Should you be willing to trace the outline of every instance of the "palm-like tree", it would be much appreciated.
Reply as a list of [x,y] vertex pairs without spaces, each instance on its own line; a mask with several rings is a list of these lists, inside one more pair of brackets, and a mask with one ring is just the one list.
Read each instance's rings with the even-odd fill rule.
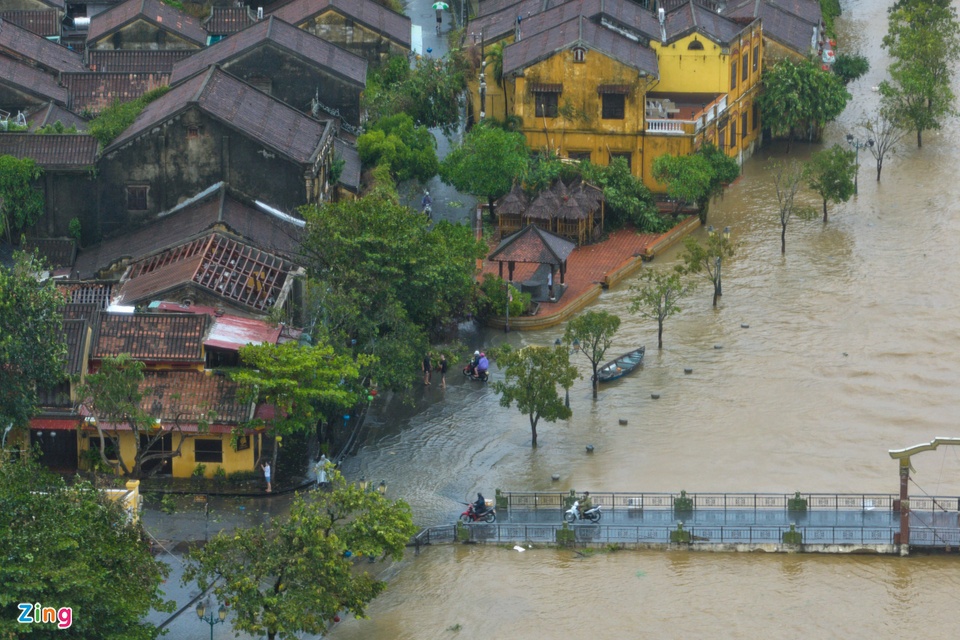
[[500,87],[502,92],[504,103],[504,122],[509,117],[507,105],[507,100],[505,84],[505,80],[503,76],[503,52],[504,46],[502,42],[493,45],[488,49],[485,58],[493,78]]

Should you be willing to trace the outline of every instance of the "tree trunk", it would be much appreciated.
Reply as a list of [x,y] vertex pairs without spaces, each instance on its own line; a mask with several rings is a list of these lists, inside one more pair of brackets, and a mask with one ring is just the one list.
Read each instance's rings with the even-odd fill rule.
[[879,183],[881,179],[882,163],[882,155],[877,161],[877,182]]
[[828,221],[828,218],[827,201],[825,197],[823,200],[823,222],[825,225]]
[[491,223],[496,225],[496,221],[494,199],[493,197],[488,196],[488,200],[490,219]]
[[271,468],[271,484],[276,483],[277,473],[277,460],[279,445],[275,436],[274,436],[272,457]]
[[593,398],[595,401],[598,397],[598,383],[599,383],[597,371],[598,365],[600,363],[593,363],[593,369],[592,386]]
[[662,350],[663,346],[662,333],[663,335],[663,320],[658,321],[658,349]]
[[918,128],[917,133],[917,138],[918,148],[922,148],[922,130]]
[[712,307],[716,307],[717,306],[718,300],[719,295],[717,287],[715,282]]
[[530,420],[532,436],[532,447],[537,448],[537,420],[532,413],[530,416]]
[[785,256],[785,247],[786,245],[785,240],[786,224],[782,224],[781,239],[781,254]]

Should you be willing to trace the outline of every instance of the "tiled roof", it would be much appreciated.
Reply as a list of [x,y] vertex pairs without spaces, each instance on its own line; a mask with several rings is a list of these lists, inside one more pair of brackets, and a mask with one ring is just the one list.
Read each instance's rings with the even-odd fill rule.
[[83,73],[61,73],[61,83],[68,89],[69,95],[68,107],[75,110],[85,110],[98,114],[116,101],[125,102],[133,100],[152,90],[169,84],[169,73],[108,73],[87,71]]
[[9,21],[0,20],[0,50],[7,55],[23,60],[28,60],[48,70],[55,71],[83,71],[87,70],[80,55],[64,47],[36,34]]
[[359,193],[361,170],[361,163],[358,151],[356,147],[343,141],[338,138],[334,142],[335,157],[343,159],[345,164],[339,179],[339,182],[352,192]]
[[46,169],[83,169],[92,167],[95,163],[98,146],[97,140],[91,136],[80,134],[49,134],[41,135],[26,133],[10,133],[0,135],[0,154],[21,158],[30,157],[40,166]]
[[31,111],[27,112],[26,117],[29,127],[29,131],[32,132],[39,128],[59,122],[67,129],[75,125],[78,131],[82,131],[86,129],[87,121],[83,117],[53,102],[49,102]]
[[244,346],[251,344],[278,344],[284,329],[284,325],[272,324],[265,320],[242,317],[225,313],[213,307],[198,305],[185,306],[172,302],[161,302],[155,306],[151,305],[151,310],[164,312],[205,314],[211,318],[212,326],[207,335],[204,345],[208,348],[216,348],[235,351]]
[[[64,293],[67,300],[67,306],[76,305],[93,305],[100,310],[105,309],[110,305],[114,285],[110,283],[84,282],[57,282],[57,289]],[[77,307],[78,311],[86,312],[86,307]]]
[[273,15],[290,24],[297,25],[318,14],[331,10],[357,22],[365,27],[398,43],[407,48],[411,46],[411,21],[409,17],[394,12],[371,0],[295,0],[271,12]]
[[[240,386],[223,375],[211,375],[198,371],[145,371],[140,390],[143,395],[141,408],[156,418],[160,418],[168,429],[179,419],[181,425],[207,421],[213,424],[236,424],[250,420],[254,404],[241,401]],[[212,411],[216,416],[209,416]]]
[[227,35],[241,31],[256,22],[256,18],[247,6],[241,7],[212,7],[210,16],[203,21],[202,25],[209,34],[216,35]]
[[792,13],[788,12],[773,4],[759,0],[750,0],[726,6],[724,15],[732,19],[761,17],[763,29],[763,35],[802,55],[806,55],[810,52],[813,33],[816,24],[805,20]]
[[513,13],[514,21],[519,14],[525,19],[531,15],[557,6],[571,0],[481,0],[479,6],[478,17],[486,16],[498,12],[507,10]]
[[208,324],[208,317],[198,315],[150,314],[119,314],[101,313],[95,323],[91,358],[98,359],[117,356],[123,353],[129,354],[133,359],[151,362],[171,362],[192,363],[203,362],[202,344]]
[[294,265],[285,260],[215,232],[134,263],[129,269],[118,296],[118,304],[133,304],[156,298],[175,288],[187,285],[194,285],[235,304],[260,312],[270,311],[280,295]]
[[822,10],[818,0],[760,0],[764,4],[770,5],[797,16],[806,21],[818,25],[822,20]]
[[16,10],[0,11],[0,19],[18,26],[32,33],[45,38],[48,37],[59,36],[61,32],[61,12],[54,9],[46,10]]
[[559,265],[564,262],[576,247],[575,243],[541,229],[535,225],[530,224],[523,229],[504,239],[500,242],[496,250],[487,257],[486,261],[508,262],[510,261]]
[[95,315],[104,308],[103,305],[91,303],[69,303],[64,306],[64,320],[85,319],[91,322]]
[[195,53],[193,50],[102,50],[92,49],[87,52],[88,64],[91,70],[103,72],[132,73],[171,73],[175,63]]
[[503,73],[509,73],[520,70],[579,43],[591,50],[595,50],[605,55],[637,70],[652,75],[658,75],[657,57],[653,51],[613,31],[597,25],[582,17],[579,17],[509,45],[504,49],[503,60]]
[[84,348],[87,337],[87,330],[88,324],[85,319],[69,319],[65,318],[63,321],[63,332],[67,347],[67,359],[64,365],[64,372],[68,375],[75,375],[81,373],[83,366],[83,358]]
[[65,0],[40,0],[42,3],[54,8],[64,11],[66,7]]
[[28,239],[26,245],[28,251],[38,250],[45,260],[55,269],[65,267],[72,267],[76,259],[77,248],[76,241],[71,238],[35,238],[33,239]]
[[694,3],[690,2],[666,14],[665,27],[668,43],[694,32],[700,33],[719,43],[727,44],[733,41],[743,30],[743,26],[723,16]]
[[223,187],[207,196],[164,216],[159,217],[151,224],[118,237],[106,240],[98,245],[81,250],[76,263],[76,270],[81,279],[94,278],[100,270],[106,269],[124,259],[137,260],[167,248],[177,246],[213,228],[219,221],[234,232],[265,250],[290,256],[298,252],[301,230],[297,226],[277,220],[226,195]]
[[175,83],[212,65],[226,62],[268,42],[280,47],[309,62],[362,88],[366,82],[367,60],[271,16],[232,36],[220,41],[180,62],[176,65],[171,81]]
[[299,163],[313,163],[325,137],[330,133],[330,123],[315,120],[213,66],[207,73],[193,77],[172,87],[166,94],[150,103],[137,118],[104,152],[116,148],[194,104],[211,116],[231,126],[240,132]]
[[47,100],[52,100],[65,105],[67,100],[67,92],[65,88],[59,86],[52,76],[34,67],[16,61],[5,56],[0,56],[0,82],[15,86],[29,93]]
[[138,19],[144,19],[165,30],[170,31],[185,39],[201,46],[206,45],[206,33],[195,18],[157,0],[128,0],[108,10],[92,16],[87,36],[87,42],[92,42],[100,39],[125,25]]

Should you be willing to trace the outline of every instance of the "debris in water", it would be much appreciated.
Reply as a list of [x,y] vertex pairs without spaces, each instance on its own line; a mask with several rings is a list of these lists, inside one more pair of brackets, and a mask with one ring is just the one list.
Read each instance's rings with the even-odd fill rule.
[[514,549],[515,550],[519,552],[524,552],[526,549],[521,546],[515,544]]

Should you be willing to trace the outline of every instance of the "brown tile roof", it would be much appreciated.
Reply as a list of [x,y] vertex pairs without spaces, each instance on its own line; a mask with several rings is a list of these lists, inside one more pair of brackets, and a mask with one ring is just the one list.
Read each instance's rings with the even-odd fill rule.
[[214,64],[224,63],[268,42],[361,88],[366,85],[367,60],[271,16],[239,33],[220,41],[180,62],[175,67],[171,82],[178,82]]
[[40,2],[54,8],[59,9],[64,12],[66,5],[65,0],[40,0]]
[[85,305],[92,305],[101,310],[108,308],[110,304],[114,287],[113,283],[81,282],[57,282],[57,288],[66,295],[68,307],[72,305],[84,305],[76,307],[77,311],[84,313],[90,309]]
[[108,73],[87,71],[83,73],[63,73],[60,78],[61,84],[67,88],[69,93],[68,107],[77,110],[85,110],[94,113],[99,113],[117,101],[126,102],[133,100],[154,89],[168,85],[170,76],[166,73]]
[[588,49],[597,51],[630,67],[654,76],[658,74],[657,56],[651,49],[639,45],[632,40],[613,31],[597,25],[582,17],[578,17],[505,47],[503,57],[503,73],[509,73],[520,70],[580,43]]
[[80,55],[62,46],[36,34],[11,22],[0,19],[0,51],[9,56],[40,66],[49,71],[83,71],[87,70]]
[[668,43],[696,32],[701,34],[720,44],[729,44],[743,31],[744,27],[730,19],[697,4],[690,2],[671,11],[666,14],[665,27]]
[[354,193],[359,193],[361,174],[361,163],[358,150],[355,145],[351,145],[337,138],[334,142],[335,157],[344,160],[344,166],[338,182],[350,191]]
[[117,300],[118,304],[134,304],[154,299],[175,288],[187,285],[194,285],[235,304],[260,312],[270,311],[284,289],[287,277],[295,267],[288,261],[228,237],[219,232],[215,232],[134,263],[127,272]]
[[559,265],[564,262],[576,247],[575,243],[569,241],[561,237],[541,229],[535,225],[531,224],[501,241],[496,250],[485,259],[491,262],[524,262]]
[[99,40],[126,25],[138,19],[146,20],[161,29],[172,32],[186,40],[203,47],[206,43],[206,33],[195,18],[157,0],[128,0],[110,9],[92,16],[87,36],[88,43]]
[[38,250],[45,260],[55,269],[66,267],[72,267],[76,259],[77,249],[76,241],[71,238],[35,238],[27,240],[26,246],[29,251]]
[[87,338],[87,330],[88,324],[85,319],[71,319],[65,318],[63,321],[63,332],[67,347],[67,359],[64,364],[64,372],[68,375],[75,375],[81,373],[83,366],[83,357],[84,349]]
[[87,121],[81,116],[63,107],[52,102],[50,102],[26,113],[26,116],[29,126],[29,131],[33,132],[42,127],[60,122],[67,129],[75,125],[78,131],[82,131],[86,129]]
[[18,26],[32,33],[45,38],[60,35],[61,31],[61,12],[54,9],[46,10],[18,10],[0,11],[0,19]]
[[239,32],[257,22],[256,17],[248,7],[212,7],[210,16],[203,21],[202,25],[209,34],[216,35],[226,35]]
[[[247,421],[252,417],[253,404],[241,401],[240,386],[223,375],[211,375],[198,371],[145,371],[140,390],[143,395],[141,408],[171,426],[178,418],[181,424],[195,424],[201,421],[208,421],[212,424],[236,424]],[[211,417],[210,412],[217,414]]]
[[41,135],[26,133],[11,133],[0,135],[0,154],[22,158],[31,157],[37,165],[49,170],[72,170],[92,168],[95,162],[98,146],[97,140],[91,136],[80,134],[49,134]]
[[101,313],[94,324],[93,347],[91,353],[91,359],[115,357],[123,353],[129,354],[133,359],[151,362],[199,363],[204,361],[202,345],[208,324],[207,316],[188,314],[121,314]]
[[819,24],[822,20],[822,11],[820,3],[816,0],[761,0],[762,4],[770,5],[797,16],[806,21],[815,24]]
[[104,72],[129,73],[171,73],[175,63],[195,53],[193,50],[100,50],[92,49],[87,52],[87,60],[90,70]]
[[812,47],[813,33],[817,23],[808,21],[773,4],[759,0],[750,0],[726,6],[724,15],[732,19],[761,17],[764,36],[804,56],[808,55]]
[[150,103],[137,118],[104,152],[115,149],[194,104],[207,114],[229,125],[243,134],[299,163],[313,163],[331,129],[330,122],[315,120],[213,66],[209,71],[173,86],[165,95]]
[[91,321],[97,313],[103,309],[103,305],[91,303],[69,303],[64,306],[64,320],[84,319]]
[[[513,13],[514,21],[518,15],[522,15],[524,19],[534,14],[557,6],[571,0],[481,0],[479,4],[478,17],[486,16],[498,12],[507,10]],[[473,31],[472,26],[469,30]]]
[[101,270],[108,268],[124,259],[137,260],[167,248],[174,247],[205,233],[219,222],[250,242],[269,251],[292,257],[298,252],[301,229],[289,223],[279,221],[267,214],[243,204],[225,193],[225,188],[221,187],[205,197],[158,218],[151,224],[118,237],[106,240],[98,245],[81,250],[76,263],[76,271],[82,279],[94,278]]
[[406,48],[411,47],[411,21],[409,17],[394,12],[371,0],[295,0],[271,12],[275,16],[292,25],[298,25],[321,13],[331,10],[359,23],[367,28],[396,42]]
[[65,88],[59,86],[53,77],[37,68],[27,65],[4,56],[0,56],[0,83],[11,85],[37,97],[47,100],[52,100],[65,106],[67,99],[67,92]]

